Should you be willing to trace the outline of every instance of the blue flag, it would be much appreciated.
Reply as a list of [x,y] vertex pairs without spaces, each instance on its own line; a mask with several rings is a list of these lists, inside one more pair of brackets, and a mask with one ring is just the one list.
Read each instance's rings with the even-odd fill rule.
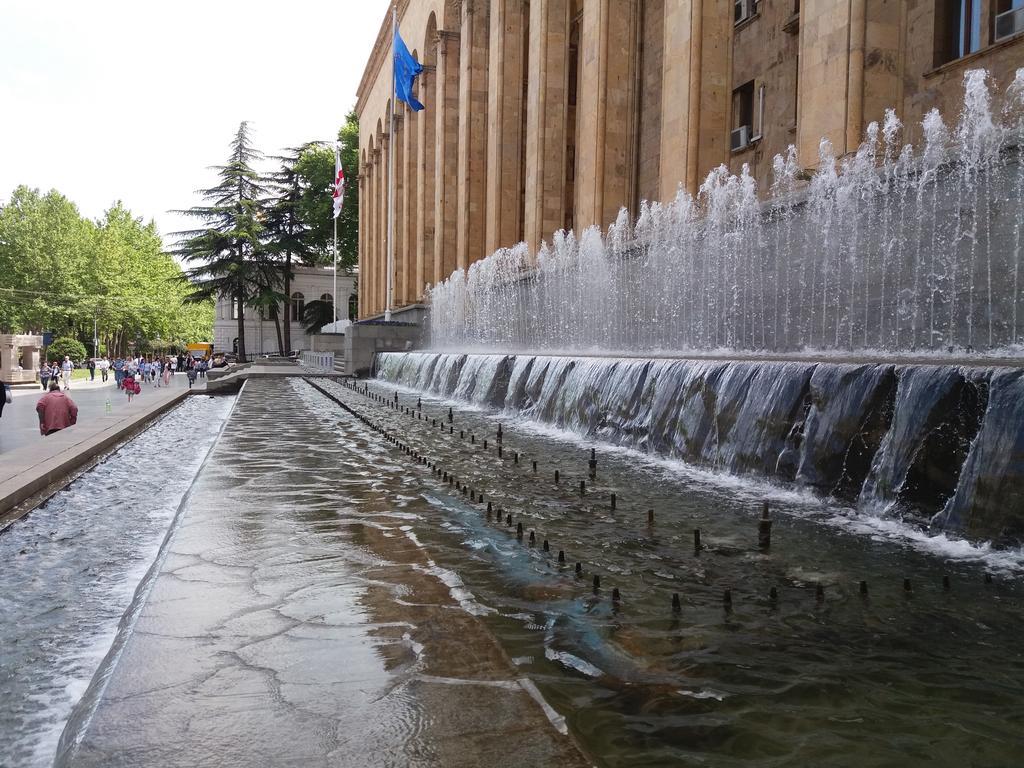
[[422,65],[412,56],[400,35],[396,26],[393,41],[395,92],[397,98],[407,103],[410,108],[415,111],[420,111],[424,109],[424,105],[413,96],[413,86],[415,79],[423,70]]

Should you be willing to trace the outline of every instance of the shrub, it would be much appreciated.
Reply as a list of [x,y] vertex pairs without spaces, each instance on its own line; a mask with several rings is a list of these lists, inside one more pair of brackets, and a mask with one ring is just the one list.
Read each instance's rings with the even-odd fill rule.
[[79,365],[83,364],[86,358],[87,354],[85,347],[81,342],[72,337],[58,337],[54,341],[47,349],[46,353],[48,360],[55,360],[59,362],[63,361],[64,355],[69,356],[72,361]]

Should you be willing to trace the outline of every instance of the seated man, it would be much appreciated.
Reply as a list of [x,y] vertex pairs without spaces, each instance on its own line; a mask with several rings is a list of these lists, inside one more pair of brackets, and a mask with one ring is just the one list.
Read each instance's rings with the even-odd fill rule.
[[44,436],[52,434],[76,423],[77,419],[78,408],[69,396],[60,391],[60,381],[55,377],[50,380],[48,392],[41,397],[37,404],[36,408],[39,419],[40,433]]

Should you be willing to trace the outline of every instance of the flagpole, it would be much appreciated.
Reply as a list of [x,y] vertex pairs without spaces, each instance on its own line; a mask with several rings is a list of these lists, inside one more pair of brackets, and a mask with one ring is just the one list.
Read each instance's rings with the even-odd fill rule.
[[333,261],[334,265],[333,284],[333,322],[336,323],[338,319],[337,271],[338,267],[337,230],[337,225],[338,213],[333,216]]
[[394,41],[397,28],[397,6],[392,4],[392,105],[389,130],[388,185],[388,225],[386,295],[385,322],[390,322],[393,299],[394,230],[394,174],[395,116],[397,109],[397,95],[395,71],[395,56]]

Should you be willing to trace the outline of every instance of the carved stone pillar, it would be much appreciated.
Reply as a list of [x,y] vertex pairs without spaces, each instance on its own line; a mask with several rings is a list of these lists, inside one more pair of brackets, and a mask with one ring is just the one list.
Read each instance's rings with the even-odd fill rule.
[[463,269],[485,256],[486,212],[486,173],[488,109],[488,50],[489,22],[486,3],[481,0],[463,0],[460,46],[458,157],[457,230],[457,267]]
[[422,296],[426,283],[435,281],[433,265],[434,261],[435,195],[435,171],[436,151],[435,140],[436,118],[428,111],[435,108],[436,89],[435,70],[434,66],[426,66],[418,79],[419,98],[422,103],[432,105],[416,120],[420,162],[421,166],[417,178],[416,241],[416,277],[415,288],[417,296]]
[[456,269],[457,239],[459,95],[459,36],[458,32],[442,31],[438,33],[437,77],[435,142],[436,146],[435,163],[435,218],[434,283],[447,277]]
[[492,0],[490,16],[488,131],[487,146],[487,202],[485,252],[490,253],[499,248],[513,245],[521,238],[521,202],[524,99],[524,43],[525,25],[523,0]]
[[564,224],[566,169],[566,133],[568,102],[568,52],[570,17],[570,0],[532,0],[530,7],[526,156],[525,171],[525,239],[533,251]]

